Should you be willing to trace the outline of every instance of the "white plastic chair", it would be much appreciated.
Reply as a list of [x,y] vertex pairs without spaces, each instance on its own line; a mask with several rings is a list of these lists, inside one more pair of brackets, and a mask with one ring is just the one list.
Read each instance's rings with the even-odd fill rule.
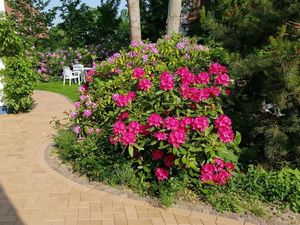
[[81,82],[84,81],[85,83],[85,75],[84,71],[85,73],[84,69],[84,65],[80,64],[74,64],[73,67],[73,71],[80,71],[80,76]]
[[73,71],[69,68],[71,67],[64,66],[63,69],[63,85],[65,85],[65,81],[68,80],[69,80],[69,87],[71,84],[73,78],[76,84],[78,80],[78,84],[80,85],[80,71]]

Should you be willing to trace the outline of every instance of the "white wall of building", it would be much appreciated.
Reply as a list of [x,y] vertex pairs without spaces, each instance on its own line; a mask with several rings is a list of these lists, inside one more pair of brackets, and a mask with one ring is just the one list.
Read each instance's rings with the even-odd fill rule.
[[0,0],[0,12],[3,11],[1,12],[5,12],[4,1],[5,0]]
[[[1,75],[0,78],[0,106],[3,106],[2,98],[3,94],[3,89],[2,91],[3,87],[3,84],[1,82]],[[0,0],[0,12],[5,12],[4,0]],[[4,68],[4,66],[0,58],[0,70]]]

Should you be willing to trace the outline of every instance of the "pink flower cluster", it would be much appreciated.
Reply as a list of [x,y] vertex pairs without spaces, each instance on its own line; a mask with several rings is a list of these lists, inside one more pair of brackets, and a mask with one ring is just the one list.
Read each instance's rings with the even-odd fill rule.
[[198,116],[194,118],[190,117],[184,117],[180,119],[173,117],[167,117],[164,119],[158,114],[157,113],[153,113],[148,117],[147,122],[149,127],[153,127],[162,128],[168,131],[169,131],[169,135],[164,131],[159,131],[154,133],[153,136],[158,140],[168,140],[169,144],[177,148],[179,147],[186,142],[186,129],[189,127],[197,131],[204,132],[209,126],[209,121],[207,117],[203,116]]
[[85,75],[85,79],[87,83],[88,83],[92,82],[93,78],[94,73],[95,75],[95,70],[93,67],[92,69],[88,71],[89,72]]
[[125,112],[119,115],[116,122],[114,123],[113,128],[113,136],[110,137],[110,142],[111,144],[115,144],[120,142],[125,145],[131,145],[135,143],[136,141],[136,135],[139,134],[148,135],[147,126],[143,125],[136,121],[132,121],[128,123],[128,125],[127,126],[123,120],[128,118],[129,114]]
[[225,143],[232,142],[234,139],[234,133],[232,129],[232,120],[227,116],[223,114],[224,115],[220,115],[215,121],[215,126],[218,130],[218,135],[221,141]]
[[223,185],[227,183],[232,176],[232,172],[235,171],[235,167],[233,163],[229,162],[225,162],[220,158],[215,158],[213,163],[205,164],[202,166],[201,171],[200,180],[204,182],[211,182],[218,185]]
[[82,128],[78,125],[77,125],[73,128],[73,132],[78,135],[80,133],[81,129]]
[[173,76],[169,73],[167,72],[163,72],[160,76],[160,89],[166,91],[173,90],[174,88],[174,80]]
[[146,91],[151,88],[152,84],[152,83],[149,79],[145,78],[144,78],[140,80],[138,84],[138,89],[145,91]]
[[[200,72],[197,76],[190,72],[188,68],[186,67],[182,67],[184,68],[180,68],[176,71],[176,75],[179,75],[181,78],[181,83],[180,90],[181,94],[184,99],[188,99],[194,102],[200,102],[208,99],[211,97],[218,96],[221,94],[221,90],[218,86],[204,87],[202,86],[204,85],[208,85],[211,81],[211,75],[207,72]],[[215,78],[214,83],[216,85],[222,85],[226,86],[230,83],[229,82],[230,79],[228,75],[223,73],[219,73]],[[216,67],[215,63],[211,65],[213,65],[212,68]],[[219,64],[216,64],[218,65],[222,68],[224,67]],[[216,72],[216,69],[212,69],[212,71]],[[202,85],[200,89],[198,85]],[[220,70],[220,71],[224,71],[225,70]]]
[[152,159],[155,161],[162,160],[163,164],[165,168],[160,167],[155,169],[155,174],[158,180],[161,181],[167,180],[169,175],[168,169],[170,169],[174,164],[175,158],[174,154],[169,154],[165,155],[162,150],[160,150],[156,149],[152,151]]
[[[90,96],[87,94],[83,94],[79,96],[80,100],[80,101],[74,103],[75,111],[74,111],[70,113],[70,117],[73,119],[77,118],[80,114],[84,118],[88,118],[92,116],[93,110],[94,109],[98,106],[97,105],[96,103],[91,101]],[[84,86],[80,86],[78,90],[79,92],[83,93],[87,91],[87,87],[83,85]],[[82,107],[83,111],[83,113],[81,110]],[[82,114],[80,113],[82,112]]]
[[227,69],[223,66],[218,63],[213,63],[210,65],[209,72],[212,74],[216,75],[215,80],[215,84],[217,85],[221,85],[228,86],[230,82],[230,78],[228,74],[227,73]]
[[143,68],[137,67],[133,70],[133,77],[137,79],[139,79],[145,75],[145,70],[144,72]]
[[150,126],[153,126],[158,127],[163,123],[163,119],[160,115],[156,113],[152,113],[148,118],[148,120],[147,121]]
[[133,100],[136,96],[135,92],[129,92],[129,93],[124,95],[120,94],[114,94],[112,95],[112,99],[115,101],[117,106],[120,107],[124,107],[128,105],[129,103],[133,101]]
[[157,178],[159,181],[163,181],[168,179],[169,174],[168,170],[167,170],[163,168],[156,168],[155,170],[155,174]]

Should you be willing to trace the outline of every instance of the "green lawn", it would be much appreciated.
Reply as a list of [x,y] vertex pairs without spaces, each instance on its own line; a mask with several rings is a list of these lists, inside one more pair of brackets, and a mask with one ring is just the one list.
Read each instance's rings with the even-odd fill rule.
[[37,84],[35,88],[37,90],[43,90],[52,92],[59,93],[66,96],[72,100],[73,101],[77,101],[79,97],[78,91],[77,90],[79,86],[77,85],[79,84],[72,84],[71,86],[67,85],[63,85],[61,81],[52,81],[50,82],[42,82]]

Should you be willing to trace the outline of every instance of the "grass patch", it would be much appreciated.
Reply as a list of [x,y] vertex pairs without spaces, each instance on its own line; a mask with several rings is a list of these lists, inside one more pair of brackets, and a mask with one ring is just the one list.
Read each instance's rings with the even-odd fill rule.
[[67,85],[62,85],[64,84],[60,81],[52,81],[48,82],[42,82],[37,84],[35,88],[37,90],[41,90],[48,91],[52,92],[59,93],[68,97],[69,98],[73,101],[74,101],[78,100],[79,96],[77,89],[79,88],[78,84],[72,84],[71,86]]

